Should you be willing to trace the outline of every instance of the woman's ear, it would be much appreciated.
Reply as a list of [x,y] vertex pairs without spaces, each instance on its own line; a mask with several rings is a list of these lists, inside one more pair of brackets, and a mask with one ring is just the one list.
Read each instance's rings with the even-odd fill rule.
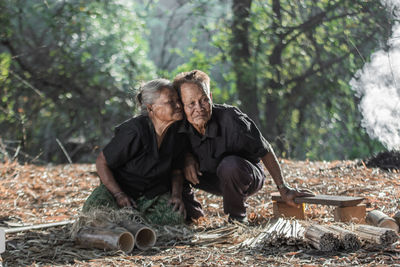
[[147,111],[149,114],[152,110],[152,105],[148,104],[146,105],[147,109]]

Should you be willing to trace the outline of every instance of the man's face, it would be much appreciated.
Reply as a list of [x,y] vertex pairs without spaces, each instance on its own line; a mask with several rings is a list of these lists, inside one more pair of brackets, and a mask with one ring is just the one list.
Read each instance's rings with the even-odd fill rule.
[[210,120],[212,111],[211,106],[212,102],[210,96],[205,93],[198,85],[190,83],[185,83],[181,85],[181,99],[184,106],[184,111],[186,115],[188,121],[198,130],[205,127],[208,121]]

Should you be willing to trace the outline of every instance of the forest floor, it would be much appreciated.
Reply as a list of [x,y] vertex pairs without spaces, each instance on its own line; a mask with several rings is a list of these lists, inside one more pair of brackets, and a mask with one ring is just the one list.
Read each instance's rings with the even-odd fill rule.
[[[249,198],[248,218],[252,224],[248,226],[229,224],[222,210],[222,198],[198,191],[197,195],[202,204],[206,214],[205,218],[189,226],[158,228],[159,237],[155,247],[144,252],[134,249],[131,253],[103,251],[99,249],[85,249],[77,247],[70,235],[71,225],[7,234],[7,243],[6,250],[1,256],[0,265],[7,266],[169,266],[226,266],[230,265],[249,266],[347,266],[351,265],[364,266],[400,266],[400,243],[398,242],[389,247],[383,248],[364,247],[356,251],[321,252],[307,245],[284,245],[276,246],[268,245],[252,249],[242,246],[243,241],[256,235],[269,223],[272,217],[272,203],[269,196],[277,189],[269,176],[266,183],[261,191]],[[14,162],[0,163],[0,227],[12,227],[76,219],[85,200],[99,182],[94,165],[80,164],[50,166],[22,165]],[[317,194],[363,196],[368,210],[378,209],[391,216],[400,208],[400,171],[386,171],[376,168],[367,168],[362,161],[343,161],[321,162],[280,160],[288,184],[309,188]],[[323,225],[333,223],[333,208],[328,206],[306,205],[306,220]],[[200,239],[198,234],[214,234],[214,239]]]

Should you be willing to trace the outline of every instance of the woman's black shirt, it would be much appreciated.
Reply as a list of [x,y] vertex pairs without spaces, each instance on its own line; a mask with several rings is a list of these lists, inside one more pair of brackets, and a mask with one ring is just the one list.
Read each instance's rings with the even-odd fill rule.
[[149,199],[169,191],[171,180],[171,171],[175,169],[180,169],[183,167],[184,157],[188,143],[186,136],[177,132],[179,122],[174,123],[167,131],[159,149],[157,146],[156,134],[152,123],[149,117],[141,115],[128,120],[116,127],[114,137],[103,150],[104,155],[108,166],[111,170],[115,179],[123,191],[135,199],[143,195]]

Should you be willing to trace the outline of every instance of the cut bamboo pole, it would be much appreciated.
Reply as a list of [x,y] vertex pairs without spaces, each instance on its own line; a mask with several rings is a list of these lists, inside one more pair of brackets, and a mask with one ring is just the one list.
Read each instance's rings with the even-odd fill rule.
[[135,239],[136,247],[141,250],[145,250],[150,248],[153,247],[156,242],[156,234],[154,230],[144,225],[136,223],[129,222],[125,222],[120,225],[125,228],[133,235]]
[[357,250],[361,248],[361,244],[360,240],[356,234],[352,232],[335,225],[332,225],[328,226],[328,230],[329,229],[336,233],[339,238],[340,242],[340,245],[346,250]]
[[98,248],[108,250],[121,250],[127,253],[131,252],[134,246],[135,241],[133,235],[126,229],[118,226],[105,228],[87,226],[80,228],[76,235],[75,241],[79,246],[89,248]]
[[33,225],[20,227],[10,228],[0,228],[0,254],[4,252],[5,250],[6,234],[10,233],[14,233],[32,230],[34,230],[52,227],[61,226],[74,223],[76,221],[72,220],[68,220],[66,221],[56,222],[44,224]]
[[305,230],[305,234],[304,234],[306,241],[309,241],[313,246],[319,250],[324,251],[334,251],[338,249],[340,245],[340,242],[338,238],[333,231],[330,230],[322,226],[318,225],[311,225]]
[[394,231],[399,232],[399,226],[394,219],[390,217],[384,213],[378,210],[373,210],[368,213],[366,217],[366,222],[374,226],[380,227],[393,229]]
[[396,213],[393,218],[400,227],[400,211],[399,211],[397,212]]
[[363,240],[372,243],[379,245],[386,246],[390,245],[397,241],[399,237],[395,231],[391,229],[378,227],[367,225],[360,225],[358,226],[357,226],[355,231],[358,236]]

